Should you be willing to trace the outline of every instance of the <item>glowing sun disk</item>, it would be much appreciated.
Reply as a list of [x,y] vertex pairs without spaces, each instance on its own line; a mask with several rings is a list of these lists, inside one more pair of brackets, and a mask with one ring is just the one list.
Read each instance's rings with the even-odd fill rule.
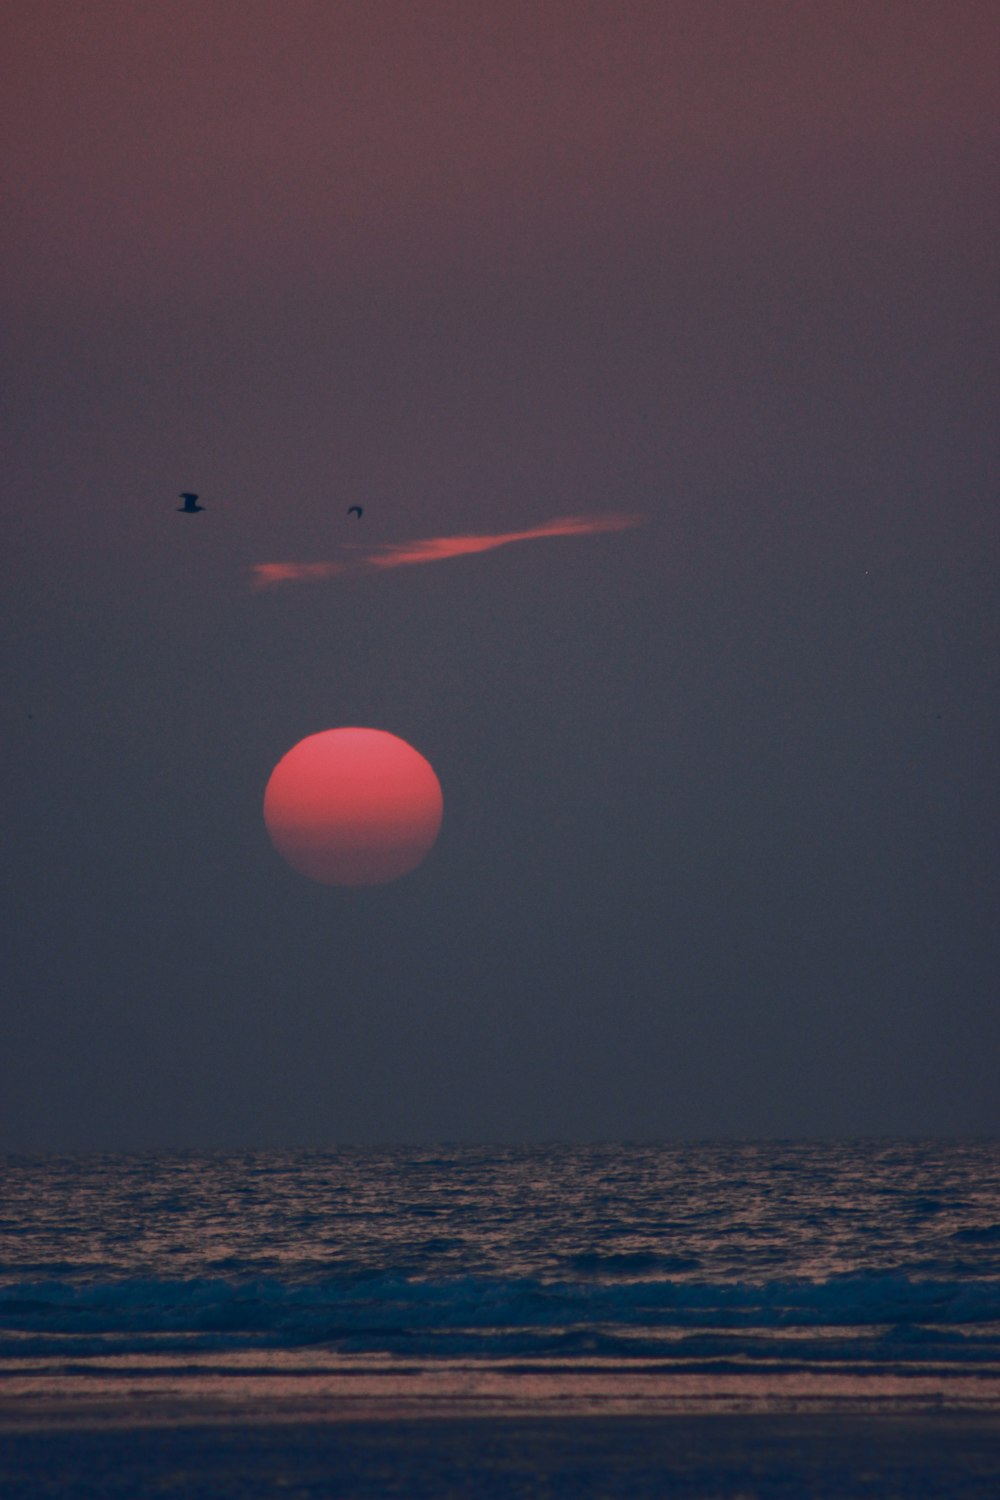
[[264,820],[273,845],[291,867],[319,883],[352,886],[388,883],[418,867],[437,839],[444,810],[440,783],[428,761],[401,738],[380,730],[350,727],[329,730],[303,738],[278,762],[268,782],[264,799]]

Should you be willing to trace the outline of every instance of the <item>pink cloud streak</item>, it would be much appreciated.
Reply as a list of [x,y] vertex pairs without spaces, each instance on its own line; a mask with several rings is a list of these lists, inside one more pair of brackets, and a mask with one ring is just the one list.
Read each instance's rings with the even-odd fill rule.
[[401,543],[383,544],[366,551],[351,550],[339,558],[309,563],[275,562],[254,564],[251,569],[253,586],[259,589],[270,588],[286,583],[321,581],[346,574],[431,563],[483,552],[514,543],[551,537],[590,535],[625,530],[645,523],[645,516],[633,513],[610,513],[605,515],[557,518],[528,529],[503,533],[465,534],[419,539]]

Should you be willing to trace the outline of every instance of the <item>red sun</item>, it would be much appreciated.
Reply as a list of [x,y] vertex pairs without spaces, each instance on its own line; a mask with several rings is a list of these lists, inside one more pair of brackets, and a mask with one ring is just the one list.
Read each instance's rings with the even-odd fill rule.
[[293,869],[323,884],[356,886],[388,883],[414,870],[431,850],[439,831],[444,807],[440,783],[430,763],[403,739],[381,730],[352,727],[327,730],[302,739],[277,763],[266,786],[263,817],[273,845]]

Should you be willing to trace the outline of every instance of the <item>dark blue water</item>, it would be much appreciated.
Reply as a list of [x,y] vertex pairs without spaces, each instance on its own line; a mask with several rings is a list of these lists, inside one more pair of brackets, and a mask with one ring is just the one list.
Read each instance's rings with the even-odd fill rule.
[[7,1158],[0,1171],[0,1369],[73,1367],[79,1374],[111,1355],[216,1355],[306,1350],[420,1360],[644,1361],[672,1371],[857,1371],[977,1376],[984,1401],[995,1391],[1000,1364],[1000,1142],[867,1141],[499,1148],[459,1148]]

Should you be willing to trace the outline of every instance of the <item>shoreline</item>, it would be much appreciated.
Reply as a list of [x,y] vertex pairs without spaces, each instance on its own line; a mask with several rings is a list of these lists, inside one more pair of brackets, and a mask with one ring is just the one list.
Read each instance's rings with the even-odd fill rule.
[[178,1370],[151,1372],[149,1368],[32,1373],[23,1369],[0,1378],[0,1432],[218,1425],[261,1425],[477,1421],[510,1422],[571,1419],[618,1420],[694,1417],[825,1418],[968,1418],[1000,1426],[1000,1381],[995,1374],[876,1374],[800,1372],[793,1374],[686,1374],[634,1370],[552,1370],[457,1366],[401,1369],[397,1366],[377,1374],[369,1369],[274,1374]]

